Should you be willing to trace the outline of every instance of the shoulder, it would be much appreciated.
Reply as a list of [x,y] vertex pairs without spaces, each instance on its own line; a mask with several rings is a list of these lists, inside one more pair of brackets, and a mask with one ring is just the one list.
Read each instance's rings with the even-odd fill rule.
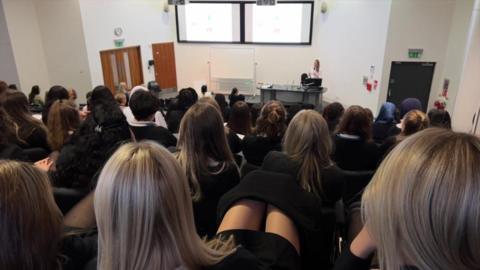
[[271,151],[266,156],[262,165],[262,169],[267,171],[271,171],[290,175],[296,178],[297,175],[298,165],[295,161],[291,160],[285,153],[277,151]]

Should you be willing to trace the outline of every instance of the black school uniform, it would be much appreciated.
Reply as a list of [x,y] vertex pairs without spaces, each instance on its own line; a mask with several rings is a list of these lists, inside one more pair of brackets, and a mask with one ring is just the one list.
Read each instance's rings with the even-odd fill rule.
[[274,151],[281,151],[282,145],[281,147],[282,137],[269,138],[261,136],[252,135],[248,135],[243,139],[242,146],[244,156],[248,163],[257,166],[261,166],[265,158],[269,152]]
[[344,170],[359,171],[373,171],[377,168],[381,154],[377,145],[373,142],[369,142],[357,137],[352,137],[341,134],[336,134],[334,138],[335,147],[335,151],[332,157],[333,159],[340,168]]
[[155,141],[167,148],[170,147],[175,147],[177,143],[177,140],[169,130],[165,128],[160,126],[156,126],[156,125],[152,123],[148,123],[143,126],[130,126],[130,130],[131,129],[135,137],[135,139],[139,141],[144,140],[150,140]]

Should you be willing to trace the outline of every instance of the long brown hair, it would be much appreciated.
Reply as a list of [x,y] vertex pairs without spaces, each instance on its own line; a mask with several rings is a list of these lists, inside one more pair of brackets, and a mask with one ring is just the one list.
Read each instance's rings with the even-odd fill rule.
[[8,114],[15,125],[15,131],[18,138],[23,142],[33,133],[36,128],[40,129],[46,132],[46,127],[41,121],[34,118],[29,111],[28,102],[26,95],[19,91],[7,90],[5,95],[2,100],[2,104]]
[[370,141],[372,137],[372,122],[366,110],[360,106],[355,105],[349,107],[344,114],[341,121],[340,121],[338,129],[338,133],[342,133],[350,135],[355,135],[361,138],[366,141]]
[[235,250],[232,236],[226,241],[216,240],[209,243],[203,242],[197,234],[194,223],[193,211],[187,178],[173,155],[167,150],[156,143],[145,141],[138,143],[131,143],[121,146],[109,160],[101,172],[95,194],[94,205],[99,232],[98,269],[107,270],[132,270],[155,269],[161,270],[184,269],[204,269],[216,264]]
[[332,149],[332,144],[330,134],[327,123],[318,112],[311,110],[303,110],[296,114],[290,123],[285,134],[283,145],[284,151],[288,157],[299,164],[298,179],[302,188],[309,192],[311,192],[320,197],[324,197],[321,174],[321,170],[332,165],[333,163],[330,157]]
[[70,101],[66,100],[56,100],[52,105],[49,111],[47,125],[48,131],[48,142],[50,147],[52,151],[59,151],[70,137],[74,131],[78,128],[80,124],[80,120],[79,113],[75,108],[75,104]]
[[255,133],[260,136],[265,136],[269,138],[282,137],[284,134],[287,127],[286,122],[286,118],[287,114],[285,108],[281,102],[277,101],[270,101],[265,104],[261,110],[260,115],[257,120],[256,123]]
[[250,134],[252,130],[251,127],[251,114],[250,109],[247,103],[243,101],[237,101],[232,107],[230,113],[227,126],[233,131],[239,134],[246,135]]
[[15,135],[15,130],[14,123],[13,123],[8,115],[3,108],[3,107],[0,106],[0,146],[2,146],[10,142],[14,142],[18,140]]
[[43,172],[28,164],[14,161],[0,161],[0,240],[2,247],[0,251],[0,269],[29,269],[50,270],[59,268],[57,261],[58,247],[63,229],[61,213],[55,203],[48,176]]
[[[215,107],[205,102],[201,102],[194,105],[186,112],[180,124],[179,138],[177,146],[179,150],[178,159],[189,180],[193,199],[199,201],[202,193],[200,187],[201,175],[216,174],[222,172],[227,166],[236,166],[233,157],[233,155],[228,145],[221,114]],[[209,160],[219,162],[221,167],[218,171],[212,172],[208,165]]]

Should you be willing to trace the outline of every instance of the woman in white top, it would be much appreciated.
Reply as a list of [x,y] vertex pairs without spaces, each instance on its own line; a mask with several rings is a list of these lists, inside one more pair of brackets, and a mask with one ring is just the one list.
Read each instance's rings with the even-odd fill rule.
[[309,75],[311,79],[312,78],[321,78],[320,66],[320,62],[317,58],[314,62],[313,68],[312,69]]

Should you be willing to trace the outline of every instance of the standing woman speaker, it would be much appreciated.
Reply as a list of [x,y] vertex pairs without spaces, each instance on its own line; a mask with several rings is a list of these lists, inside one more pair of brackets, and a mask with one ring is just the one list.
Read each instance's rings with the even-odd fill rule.
[[315,61],[314,59],[313,67],[311,71],[310,72],[309,77],[312,78],[321,78],[320,63],[320,62],[317,58]]

